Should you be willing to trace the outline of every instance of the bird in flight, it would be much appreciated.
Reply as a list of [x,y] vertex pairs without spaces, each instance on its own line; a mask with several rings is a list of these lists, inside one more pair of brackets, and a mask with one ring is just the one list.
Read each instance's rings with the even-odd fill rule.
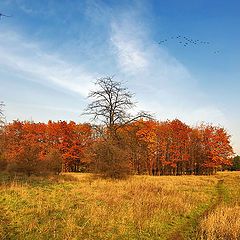
[[[197,47],[204,46],[212,48],[210,46],[211,43],[208,41],[204,41],[199,39],[195,39],[191,37],[178,34],[179,35],[173,35],[164,39],[160,40],[157,44],[164,45],[168,43],[166,42],[175,41],[179,44],[185,47],[190,48],[194,46],[195,47],[199,46]],[[222,52],[220,50],[216,50],[212,52],[215,54],[218,54]]]
[[0,21],[2,17],[13,17],[11,16],[10,16],[0,13]]
[[173,36],[169,37],[166,39],[159,41],[158,44],[163,44],[170,40],[175,40],[173,39],[179,40],[181,40],[177,42],[181,44],[184,45],[189,45],[190,47],[191,43],[193,45],[206,45],[211,43],[206,41],[195,40],[186,36],[178,35],[177,36]]

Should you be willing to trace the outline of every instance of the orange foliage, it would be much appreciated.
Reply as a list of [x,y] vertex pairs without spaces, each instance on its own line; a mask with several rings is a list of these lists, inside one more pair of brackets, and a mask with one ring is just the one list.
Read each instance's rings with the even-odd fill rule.
[[230,138],[225,129],[220,127],[206,126],[201,126],[200,133],[201,131],[204,149],[204,150],[206,154],[206,158],[204,160],[203,166],[212,167],[219,167],[223,165],[231,165],[231,157],[233,154],[233,150],[230,144],[229,138]]
[[[172,174],[176,175],[187,174],[212,174],[214,169],[219,168],[225,165],[231,165],[231,160],[233,155],[233,151],[230,142],[230,137],[224,128],[207,125],[202,125],[196,128],[192,128],[179,120],[161,122],[140,120],[130,123],[123,128],[119,128],[118,135],[120,136],[121,146],[129,151],[128,158],[132,170],[138,174],[146,173],[155,175]],[[16,121],[7,125],[5,131],[7,146],[5,152],[10,164],[17,161],[26,164],[31,161],[28,155],[35,159],[31,164],[36,164],[45,158],[52,149],[58,150],[63,160],[63,169],[66,171],[81,171],[86,170],[90,162],[90,147],[98,138],[89,124],[77,124],[73,121],[69,122],[63,121],[43,123],[25,122]]]
[[[56,122],[49,121],[48,124],[41,123],[25,122],[15,121],[11,124],[7,125],[6,130],[7,142],[7,146],[6,153],[10,163],[18,158],[18,156],[25,156],[32,149],[38,149],[37,154],[39,161],[46,156],[50,149],[57,149],[61,154],[64,161],[64,166],[65,170],[72,171],[79,171],[81,167],[85,163],[89,162],[88,155],[86,151],[92,142],[92,130],[89,124],[77,124],[73,122],[68,123],[64,121],[60,121]],[[24,161],[24,159],[19,159],[19,161]]]
[[[140,152],[145,159],[141,159],[142,163],[138,163],[140,158],[135,154],[135,159],[131,160],[136,172],[139,173],[147,172],[154,175],[171,174],[177,175],[188,174],[208,174],[213,172],[213,170],[222,166],[231,164],[231,159],[233,152],[230,142],[230,137],[226,132],[224,128],[220,128],[202,125],[197,128],[192,128],[177,119],[170,121],[161,122],[151,121],[144,121],[141,119],[127,126],[128,137],[130,135],[130,143],[133,151]],[[140,146],[141,151],[138,150]]]

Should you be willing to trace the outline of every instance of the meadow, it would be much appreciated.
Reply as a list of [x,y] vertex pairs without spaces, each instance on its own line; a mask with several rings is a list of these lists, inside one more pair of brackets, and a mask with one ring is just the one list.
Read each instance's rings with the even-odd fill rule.
[[29,177],[0,174],[0,239],[135,239],[206,239],[210,240],[221,239],[240,239],[240,172],[220,172],[212,176],[133,176],[126,180],[114,180],[100,179],[88,174],[70,173],[55,177]]

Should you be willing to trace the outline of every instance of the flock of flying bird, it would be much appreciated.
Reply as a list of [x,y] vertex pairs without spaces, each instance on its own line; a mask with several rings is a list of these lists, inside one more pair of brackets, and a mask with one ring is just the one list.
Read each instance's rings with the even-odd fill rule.
[[[173,36],[165,39],[158,42],[159,45],[160,43],[160,45],[165,43],[171,40],[179,41],[177,42],[185,47],[200,45],[208,45],[211,43],[207,41],[198,40],[200,39],[193,39],[189,37],[180,35],[176,35],[178,36]],[[216,54],[220,53],[220,50],[216,50],[212,53]]]
[[12,17],[1,13],[0,14],[0,21],[2,17]]
[[[158,42],[160,45],[165,43],[171,40],[179,41],[177,42],[185,47],[199,45],[208,45],[211,43],[207,41],[202,41],[198,39],[196,40],[193,39],[185,36],[179,35],[175,36],[173,36],[165,39]],[[2,17],[13,17],[11,16],[0,13],[0,19],[1,21]],[[212,53],[216,54],[220,53],[220,50],[216,50]]]
[[179,40],[179,44],[183,44],[184,47],[185,45],[185,47],[189,45],[190,44],[210,44],[209,42],[197,40],[192,39],[185,36],[184,36],[179,35],[175,37],[171,37],[167,39],[163,40],[162,40],[158,43],[161,44],[165,42],[166,42],[171,39],[175,39]]

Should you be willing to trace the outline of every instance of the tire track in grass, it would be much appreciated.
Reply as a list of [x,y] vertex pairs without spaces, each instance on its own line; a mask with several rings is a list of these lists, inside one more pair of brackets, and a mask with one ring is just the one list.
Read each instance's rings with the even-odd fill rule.
[[168,240],[185,240],[188,238],[184,238],[184,234],[189,228],[190,226],[193,230],[199,224],[200,220],[208,215],[213,211],[214,211],[219,204],[223,201],[223,192],[222,187],[224,180],[219,180],[216,186],[218,196],[216,202],[209,207],[202,213],[199,215],[198,215],[192,219],[175,230],[167,239]]

